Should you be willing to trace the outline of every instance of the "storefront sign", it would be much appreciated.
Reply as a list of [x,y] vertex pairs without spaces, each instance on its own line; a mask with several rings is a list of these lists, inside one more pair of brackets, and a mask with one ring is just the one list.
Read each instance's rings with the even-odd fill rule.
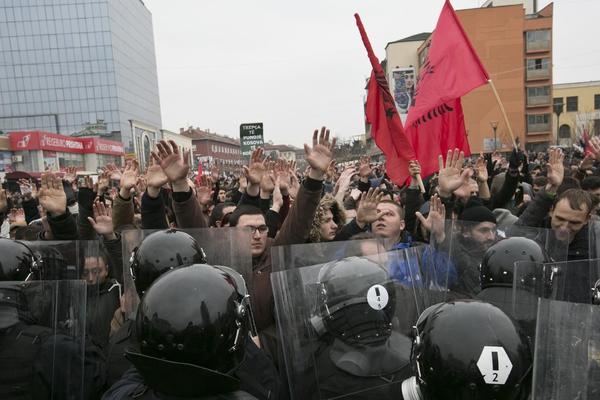
[[88,154],[90,153],[114,155],[123,155],[124,151],[122,143],[98,138],[72,138],[67,136],[38,131],[31,131],[27,132],[14,132],[10,133],[10,147],[12,151],[41,150],[46,150],[70,153]]

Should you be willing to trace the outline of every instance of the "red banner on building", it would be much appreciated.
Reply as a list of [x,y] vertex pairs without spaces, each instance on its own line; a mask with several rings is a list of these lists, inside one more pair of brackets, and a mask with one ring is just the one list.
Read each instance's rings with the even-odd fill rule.
[[98,138],[77,138],[40,131],[29,131],[25,132],[9,132],[10,144],[11,151],[46,150],[70,153],[87,154],[93,153],[100,154],[117,155],[119,156],[124,154],[124,148],[122,143],[114,141]]
[[117,155],[119,156],[124,154],[124,148],[122,143],[99,138],[83,138],[79,139],[84,143],[84,153],[91,153],[113,155]]

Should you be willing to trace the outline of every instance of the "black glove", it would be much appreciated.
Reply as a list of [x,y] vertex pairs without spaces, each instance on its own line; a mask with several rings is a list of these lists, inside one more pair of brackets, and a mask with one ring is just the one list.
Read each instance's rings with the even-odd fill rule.
[[96,199],[97,195],[93,190],[85,187],[80,187],[77,195],[77,199],[79,206],[88,210],[92,210],[94,201]]
[[524,153],[521,150],[517,151],[517,149],[513,149],[509,158],[509,169],[518,169],[518,167],[522,164],[525,159]]

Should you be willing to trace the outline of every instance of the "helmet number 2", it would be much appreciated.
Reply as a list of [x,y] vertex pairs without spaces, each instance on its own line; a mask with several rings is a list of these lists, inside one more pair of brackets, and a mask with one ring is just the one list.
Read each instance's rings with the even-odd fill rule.
[[499,346],[485,346],[482,351],[477,364],[478,367],[486,384],[492,384],[501,385],[505,384],[509,376],[513,366],[504,348]]

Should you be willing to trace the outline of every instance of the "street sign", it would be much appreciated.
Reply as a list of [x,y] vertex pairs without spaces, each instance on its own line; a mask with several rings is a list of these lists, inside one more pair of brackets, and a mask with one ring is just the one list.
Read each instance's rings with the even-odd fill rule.
[[255,149],[264,145],[263,127],[263,123],[247,123],[240,125],[240,141],[242,157],[249,158],[251,154]]

